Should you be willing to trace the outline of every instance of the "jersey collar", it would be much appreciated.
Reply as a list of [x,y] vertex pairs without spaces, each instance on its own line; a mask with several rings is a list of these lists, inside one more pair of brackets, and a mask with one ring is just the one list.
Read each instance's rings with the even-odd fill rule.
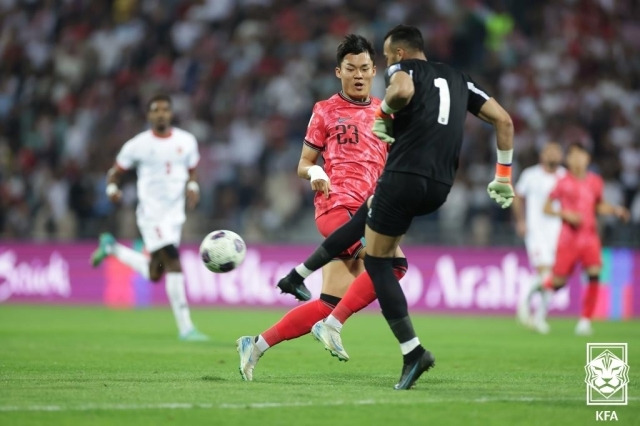
[[371,97],[370,95],[369,100],[365,101],[357,101],[350,98],[341,91],[338,94],[342,99],[346,101],[355,105],[362,106],[367,106],[371,104]]
[[166,139],[172,136],[173,131],[172,127],[167,135],[161,135],[157,133],[152,129],[151,130],[152,133],[154,137],[161,139]]

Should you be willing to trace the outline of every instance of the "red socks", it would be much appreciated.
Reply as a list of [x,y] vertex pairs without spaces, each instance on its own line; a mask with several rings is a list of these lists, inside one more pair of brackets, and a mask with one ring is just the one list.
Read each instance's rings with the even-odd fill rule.
[[352,315],[370,304],[376,299],[376,295],[372,280],[366,271],[362,273],[352,282],[343,298],[334,309],[331,313],[337,320],[343,323]]
[[261,334],[265,341],[271,346],[286,340],[297,338],[310,332],[312,326],[317,322],[327,317],[331,312],[333,306],[322,300],[316,300],[301,305],[294,308],[288,312],[275,324],[270,328]]
[[[285,340],[290,340],[309,333],[315,323],[325,318],[330,314],[343,323],[352,315],[370,304],[376,299],[376,295],[372,280],[366,271],[356,278],[350,286],[347,292],[340,302],[335,306],[323,300],[316,300],[296,307],[288,312],[275,324],[261,334],[270,347],[275,345]],[[394,274],[399,280],[405,275],[407,268],[405,260],[403,264],[394,265]]]
[[581,317],[591,319],[593,316],[597,301],[599,288],[599,284],[598,281],[590,281],[587,287],[584,298],[583,303],[582,313]]
[[[346,293],[331,313],[337,320],[344,324],[348,318],[373,302],[377,298],[373,283],[368,273],[365,271],[356,278],[349,287]],[[393,270],[395,275],[398,280],[402,278],[406,272],[406,267],[395,266]]]

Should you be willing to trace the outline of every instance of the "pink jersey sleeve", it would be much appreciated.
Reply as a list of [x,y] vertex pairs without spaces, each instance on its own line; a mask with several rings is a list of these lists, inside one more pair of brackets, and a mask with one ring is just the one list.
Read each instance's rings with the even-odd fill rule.
[[308,146],[319,151],[323,151],[325,148],[327,140],[327,131],[325,125],[324,112],[320,103],[316,103],[314,106],[311,117],[309,121],[304,142]]

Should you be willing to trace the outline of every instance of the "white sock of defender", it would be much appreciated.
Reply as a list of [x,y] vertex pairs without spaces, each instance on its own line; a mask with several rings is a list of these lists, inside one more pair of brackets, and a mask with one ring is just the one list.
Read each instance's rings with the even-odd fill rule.
[[553,290],[543,289],[541,291],[541,299],[539,308],[536,314],[536,321],[540,322],[546,320],[548,309],[551,299],[553,295]]
[[302,263],[295,267],[296,272],[304,278],[306,278],[314,272],[315,271],[309,270],[306,266],[305,268],[304,263]]
[[168,272],[166,275],[166,293],[169,299],[180,334],[182,335],[193,329],[193,324],[191,320],[189,309],[187,301],[184,283],[184,277],[182,272]]
[[256,346],[261,353],[264,353],[270,346],[263,337],[262,335],[259,335],[255,343]]
[[414,337],[414,338],[406,342],[402,343],[400,343],[400,347],[402,354],[402,355],[406,355],[414,349],[418,347],[420,344],[419,338],[418,337]]
[[540,274],[535,273],[537,274],[535,275],[528,294],[527,299],[528,303],[531,303],[532,299],[536,292],[541,292],[541,294],[543,290],[542,285],[544,276]]
[[112,254],[122,262],[141,274],[147,279],[149,279],[149,259],[145,255],[119,243],[116,243],[113,248],[113,252]]
[[329,315],[325,320],[325,324],[329,325],[335,328],[340,332],[343,325],[343,324],[332,315]]

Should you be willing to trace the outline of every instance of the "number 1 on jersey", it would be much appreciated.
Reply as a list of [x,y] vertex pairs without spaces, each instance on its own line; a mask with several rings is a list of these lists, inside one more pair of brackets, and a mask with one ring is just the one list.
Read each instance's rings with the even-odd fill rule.
[[442,125],[446,125],[448,124],[450,109],[450,93],[447,81],[443,78],[436,78],[433,85],[439,89],[439,106],[438,123]]

